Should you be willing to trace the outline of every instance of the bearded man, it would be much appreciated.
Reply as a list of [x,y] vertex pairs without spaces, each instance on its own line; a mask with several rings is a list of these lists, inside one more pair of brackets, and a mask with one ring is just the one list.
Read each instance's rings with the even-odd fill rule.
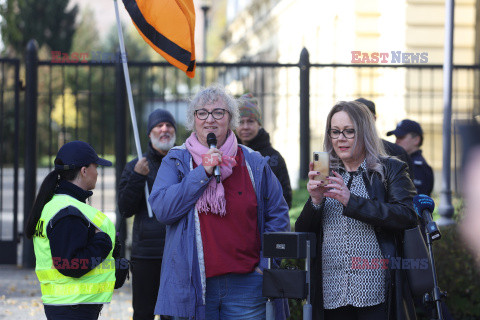
[[163,158],[174,145],[176,138],[176,123],[171,113],[163,109],[156,109],[149,115],[147,133],[150,140],[148,150],[139,161],[137,158],[127,164],[123,171],[119,185],[118,196],[118,207],[121,214],[127,218],[135,215],[132,233],[131,267],[132,279],[132,290],[133,320],[154,320],[154,309],[158,293],[163,252],[165,240],[165,225],[157,221],[155,217],[149,218],[147,209],[145,195],[145,182],[148,182],[149,192],[151,190]]

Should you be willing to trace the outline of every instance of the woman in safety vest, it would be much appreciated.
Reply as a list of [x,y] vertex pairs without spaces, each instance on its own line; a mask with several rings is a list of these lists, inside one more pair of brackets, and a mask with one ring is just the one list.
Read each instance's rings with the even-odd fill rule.
[[33,239],[36,262],[36,273],[41,285],[42,298],[47,319],[80,319],[84,320],[97,319],[104,304],[111,301],[115,283],[115,262],[112,257],[115,240],[115,226],[103,213],[86,204],[86,199],[93,194],[90,190],[94,189],[97,181],[97,165],[112,166],[111,162],[99,157],[90,145],[81,141],[72,141],[61,147],[54,162],[55,170],[49,173],[42,183],[27,223],[25,232],[28,237]]

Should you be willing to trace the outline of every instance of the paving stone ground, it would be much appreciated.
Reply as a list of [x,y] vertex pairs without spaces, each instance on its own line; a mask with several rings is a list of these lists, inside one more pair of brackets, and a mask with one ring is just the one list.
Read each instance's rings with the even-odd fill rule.
[[[33,269],[25,269],[14,266],[0,265],[0,319],[31,320],[46,320],[41,299],[40,285]],[[115,291],[111,303],[104,306],[101,314],[99,320],[128,320],[132,319],[133,310],[131,306],[132,305],[131,284],[130,280],[127,280],[123,287]]]

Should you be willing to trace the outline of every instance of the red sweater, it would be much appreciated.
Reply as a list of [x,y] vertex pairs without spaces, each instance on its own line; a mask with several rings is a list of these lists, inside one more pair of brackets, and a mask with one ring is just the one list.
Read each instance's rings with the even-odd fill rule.
[[255,192],[252,184],[241,148],[239,146],[236,158],[237,164],[233,169],[232,175],[222,181],[225,190],[226,206],[226,215],[222,217],[215,214],[200,212],[199,216],[204,253],[206,278],[232,273],[242,274],[252,272],[259,261],[260,255],[260,238],[257,221],[257,201]]

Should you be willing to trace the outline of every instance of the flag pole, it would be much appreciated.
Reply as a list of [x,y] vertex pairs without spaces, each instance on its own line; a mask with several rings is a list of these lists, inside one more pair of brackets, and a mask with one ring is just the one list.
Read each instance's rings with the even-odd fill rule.
[[[120,54],[120,58],[122,62],[127,93],[132,124],[136,147],[137,151],[138,159],[141,159],[143,154],[141,150],[141,146],[139,136],[135,111],[134,106],[131,86],[128,68],[127,62],[127,58],[125,48],[124,41],[118,8],[117,0],[114,0],[117,28],[119,40]],[[153,213],[150,205],[148,201],[149,194],[148,183],[147,181],[145,184],[145,193],[148,215],[151,219],[153,217]]]

